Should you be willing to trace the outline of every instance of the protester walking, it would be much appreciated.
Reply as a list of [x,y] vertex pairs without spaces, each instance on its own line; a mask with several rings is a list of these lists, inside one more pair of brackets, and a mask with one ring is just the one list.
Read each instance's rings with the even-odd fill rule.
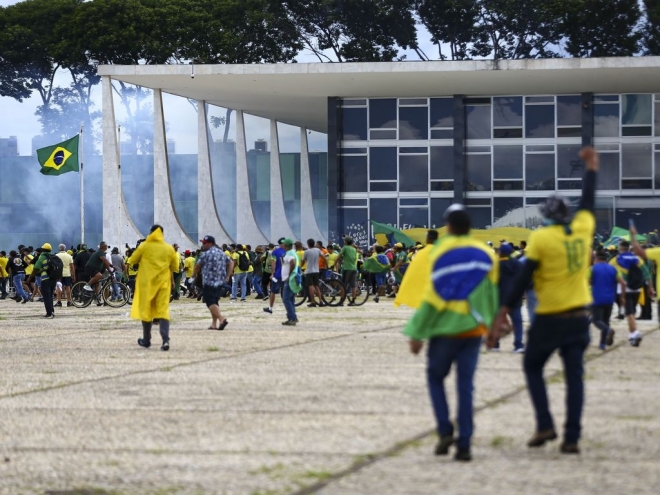
[[214,237],[207,235],[200,241],[202,244],[202,253],[194,268],[194,276],[197,276],[201,271],[202,279],[202,299],[211,313],[212,319],[210,330],[224,330],[229,322],[222,314],[219,307],[219,302],[222,286],[229,283],[233,273],[234,265],[233,261],[216,245]]

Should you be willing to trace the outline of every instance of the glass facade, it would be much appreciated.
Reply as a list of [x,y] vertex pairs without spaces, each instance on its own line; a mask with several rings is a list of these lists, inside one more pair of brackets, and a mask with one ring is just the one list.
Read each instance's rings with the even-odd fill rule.
[[[464,174],[464,201],[473,217],[474,226],[483,228],[491,226],[536,226],[540,221],[536,205],[550,194],[557,192],[571,198],[578,198],[582,186],[583,164],[577,155],[585,138],[590,137],[601,155],[601,172],[598,179],[599,205],[597,215],[600,229],[611,228],[616,221],[616,205],[619,198],[660,196],[660,94],[598,94],[589,96],[569,94],[565,95],[505,95],[462,98],[463,129],[455,129],[456,102],[454,97],[405,98],[354,98],[341,100],[338,138],[339,208],[339,231],[360,229],[369,233],[369,219],[404,228],[441,226],[443,210],[454,201],[455,172]],[[363,201],[360,205],[346,204],[346,200]]]

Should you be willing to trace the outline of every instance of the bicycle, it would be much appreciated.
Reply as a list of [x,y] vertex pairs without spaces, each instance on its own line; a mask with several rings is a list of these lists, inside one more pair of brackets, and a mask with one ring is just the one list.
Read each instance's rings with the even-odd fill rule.
[[368,299],[370,294],[371,288],[365,281],[364,277],[360,274],[359,281],[358,279],[357,286],[356,297],[353,299],[351,290],[347,295],[349,302],[356,306],[360,306],[366,303]]
[[[323,304],[332,307],[336,307],[342,305],[346,297],[346,293],[345,286],[333,272],[326,272],[326,278],[319,280],[319,287],[321,291],[321,297]],[[308,293],[308,287],[305,285],[301,291],[295,295],[295,306],[300,306],[306,302],[309,298]]]
[[[115,273],[104,276],[98,283],[102,285],[98,295],[92,290],[85,289],[87,282],[81,281],[74,284],[71,289],[71,301],[74,307],[83,308],[88,306],[95,300],[103,305],[107,305],[114,308],[118,308],[122,307],[128,303],[131,297],[131,292],[128,286],[122,282],[116,279]],[[118,297],[113,297],[113,285],[117,285],[118,293]]]

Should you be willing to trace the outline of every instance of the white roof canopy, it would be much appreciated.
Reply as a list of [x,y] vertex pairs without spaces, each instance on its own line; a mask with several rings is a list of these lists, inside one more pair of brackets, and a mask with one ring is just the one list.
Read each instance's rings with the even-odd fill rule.
[[645,93],[660,92],[660,57],[633,57],[628,58],[518,60],[492,61],[453,61],[369,63],[264,64],[254,65],[138,65],[134,66],[106,65],[98,67],[98,74],[136,85],[161,89],[166,92],[263,117],[321,132],[327,132],[327,97],[414,97],[464,95],[507,95],[601,93]]

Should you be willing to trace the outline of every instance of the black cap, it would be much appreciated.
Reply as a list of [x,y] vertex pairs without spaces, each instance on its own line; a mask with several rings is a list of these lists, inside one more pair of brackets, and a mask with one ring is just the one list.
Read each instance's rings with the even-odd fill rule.
[[215,238],[212,236],[208,235],[199,241],[203,243],[208,243],[215,244]]
[[284,242],[286,238],[284,237],[282,237],[278,239],[277,244],[280,245],[284,243],[282,242]]

